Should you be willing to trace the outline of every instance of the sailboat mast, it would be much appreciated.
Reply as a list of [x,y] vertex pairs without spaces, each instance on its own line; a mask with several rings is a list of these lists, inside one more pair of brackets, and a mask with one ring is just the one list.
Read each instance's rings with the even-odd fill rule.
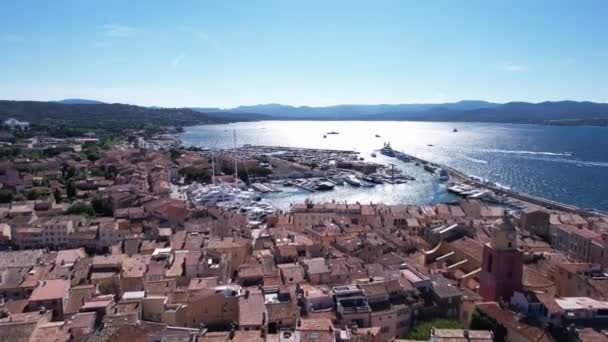
[[238,168],[237,151],[236,132],[236,130],[233,131],[234,147],[234,160],[235,166],[234,164],[235,172],[235,176],[234,174],[235,180],[235,189],[238,189]]
[[214,187],[216,185],[215,178],[215,166],[214,153],[213,149],[211,149],[212,169],[212,183]]

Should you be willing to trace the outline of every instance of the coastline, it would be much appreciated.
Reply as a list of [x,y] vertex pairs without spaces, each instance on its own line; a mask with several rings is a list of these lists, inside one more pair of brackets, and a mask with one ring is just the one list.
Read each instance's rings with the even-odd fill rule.
[[[404,153],[414,162],[418,161],[422,163],[434,165],[447,171],[451,179],[456,179],[463,183],[472,185],[486,190],[490,190],[496,194],[520,201],[528,205],[539,206],[549,209],[556,209],[571,213],[579,214],[583,216],[608,215],[608,212],[595,208],[584,208],[574,205],[561,202],[519,191],[512,190],[488,181],[484,181],[475,176],[471,175],[452,167],[442,164],[428,161],[410,154]],[[180,135],[181,132],[171,132],[170,136],[179,142],[181,148],[193,150],[204,151],[209,149],[204,146],[186,146]],[[322,150],[317,149],[302,147],[268,146],[279,149],[298,150]],[[350,150],[334,149],[324,149],[327,151],[334,151],[347,152]],[[323,121],[321,120],[309,120],[312,121]],[[589,126],[593,128],[599,126]],[[528,124],[532,126],[537,124]]]

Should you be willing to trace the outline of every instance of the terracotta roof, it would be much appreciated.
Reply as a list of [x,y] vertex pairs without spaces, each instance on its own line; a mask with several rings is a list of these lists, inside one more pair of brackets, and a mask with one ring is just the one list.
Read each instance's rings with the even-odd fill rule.
[[45,253],[44,250],[39,249],[37,250],[9,251],[3,251],[0,255],[0,268],[13,267],[18,267],[33,266],[38,264],[42,257]]
[[40,324],[32,335],[30,342],[62,342],[70,340],[70,333],[66,323],[62,321],[60,322],[52,322]]
[[329,268],[325,259],[326,258],[312,258],[314,259],[309,259],[301,261],[304,263],[308,274],[318,274],[329,273],[331,272]]
[[599,332],[591,328],[580,328],[582,329],[577,329],[577,333],[579,341],[582,342],[608,342],[608,337],[607,333],[605,333]]
[[62,299],[65,297],[70,286],[70,281],[61,279],[55,279],[53,280],[46,280],[41,282],[38,287],[36,287],[29,298],[30,302],[34,301],[38,301],[58,299]]
[[297,330],[302,331],[330,331],[333,329],[333,325],[330,319],[318,318],[313,319],[307,318],[302,318],[298,324]]
[[248,296],[243,296],[239,297],[239,326],[262,326],[263,322],[263,318],[265,309],[264,304],[264,299],[263,295],[259,292],[253,292],[253,290],[246,290],[250,291]]
[[29,342],[30,338],[34,331],[36,327],[37,322],[14,322],[10,323],[0,323],[0,341],[23,342]]
[[67,301],[64,309],[64,313],[67,314],[77,313],[84,303],[91,298],[92,298],[95,293],[95,285],[81,285],[70,288]]
[[256,330],[248,331],[244,331],[238,330],[234,332],[234,337],[229,341],[234,342],[250,342],[248,341],[257,342],[261,342],[266,341],[261,336],[261,332]]

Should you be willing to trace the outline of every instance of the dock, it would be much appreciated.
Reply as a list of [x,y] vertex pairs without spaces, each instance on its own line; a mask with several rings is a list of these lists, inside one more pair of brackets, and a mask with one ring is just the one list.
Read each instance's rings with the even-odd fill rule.
[[299,184],[298,183],[289,181],[289,185],[290,184],[294,186],[310,192],[316,192],[316,190],[312,188]]
[[261,183],[252,183],[251,186],[254,189],[262,193],[276,192],[280,192],[281,191],[277,189],[269,185],[268,185]]

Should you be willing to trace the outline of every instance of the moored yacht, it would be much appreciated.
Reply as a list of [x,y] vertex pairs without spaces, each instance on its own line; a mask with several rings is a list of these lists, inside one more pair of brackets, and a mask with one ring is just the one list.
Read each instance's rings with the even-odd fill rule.
[[333,190],[334,188],[334,184],[328,181],[321,181],[315,186],[315,190],[320,191],[324,191]]
[[344,181],[352,186],[356,186],[357,187],[361,186],[361,181],[353,175],[348,175],[343,178]]
[[384,145],[380,152],[381,152],[381,154],[392,157],[394,156],[394,152],[391,146],[390,142],[386,142],[388,143],[384,143]]

